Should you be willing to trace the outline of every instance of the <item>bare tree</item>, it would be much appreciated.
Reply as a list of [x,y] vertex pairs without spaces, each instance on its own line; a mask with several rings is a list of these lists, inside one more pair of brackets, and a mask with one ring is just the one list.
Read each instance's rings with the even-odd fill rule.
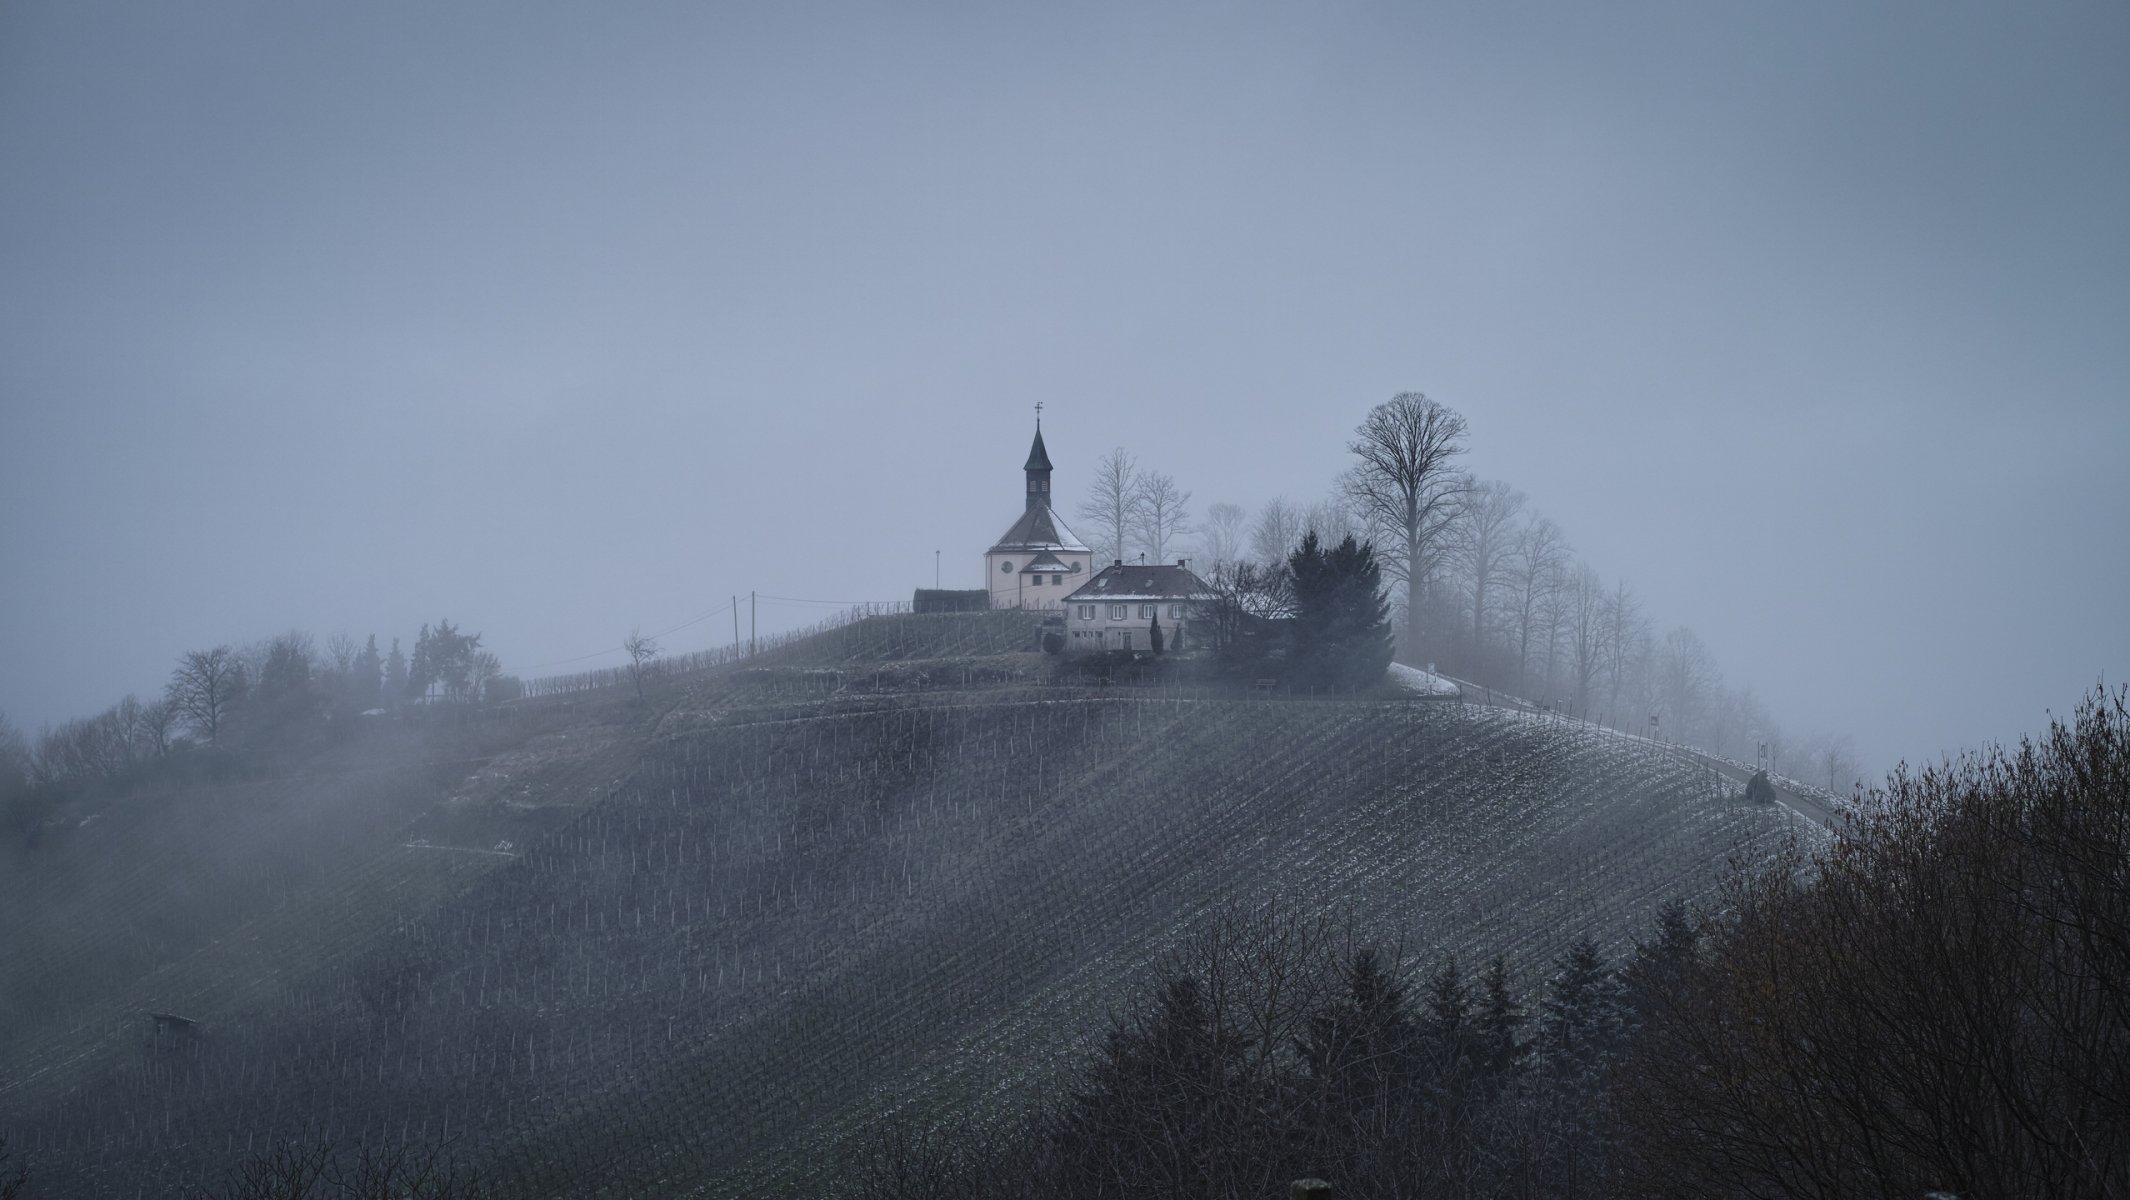
[[1710,707],[1721,687],[1721,672],[1706,644],[1690,629],[1681,625],[1666,635],[1657,657],[1659,694],[1664,715],[1669,718],[1674,738],[1699,744],[1709,733]]
[[217,745],[232,709],[244,692],[245,673],[237,654],[225,645],[206,651],[189,652],[183,656],[166,690],[166,698],[180,716],[211,745]]
[[467,662],[467,696],[476,701],[488,700],[487,690],[490,683],[503,675],[503,664],[497,655],[490,651],[483,650],[472,653]]
[[1475,652],[1483,653],[1490,588],[1504,573],[1513,543],[1515,523],[1526,503],[1526,496],[1505,482],[1489,481],[1473,485],[1452,539],[1470,589],[1472,642]]
[[329,636],[325,645],[325,657],[332,670],[343,677],[352,673],[364,647],[348,634],[340,633]]
[[2092,694],[2072,719],[2018,745],[1894,775],[1864,798],[1810,858],[1799,846],[1726,885],[1706,951],[1675,979],[1672,1002],[1656,1007],[1620,1080],[1618,1107],[1630,1141],[1617,1194],[1654,1197],[1924,1195],[2106,1197],[2130,1195],[2130,889],[2124,888],[2126,819],[2130,814],[2130,717],[2121,692]]
[[1534,513],[1517,535],[1508,573],[1510,589],[1510,617],[1514,621],[1517,652],[1517,686],[1522,687],[1527,678],[1529,655],[1534,639],[1543,627],[1549,591],[1558,581],[1559,569],[1569,551],[1565,537],[1550,519]]
[[1261,508],[1251,530],[1250,539],[1251,557],[1262,566],[1275,567],[1284,563],[1302,535],[1301,515],[1284,496],[1268,500]]
[[1205,520],[1198,528],[1201,550],[1210,567],[1235,561],[1241,551],[1247,517],[1245,510],[1239,505],[1228,502],[1218,502],[1208,508]]
[[168,698],[139,707],[135,727],[137,740],[142,749],[159,758],[169,754],[175,729],[180,717]]
[[1460,508],[1470,484],[1452,465],[1465,449],[1466,424],[1459,414],[1419,393],[1402,393],[1372,410],[1358,427],[1349,448],[1358,460],[1344,477],[1345,490],[1364,523],[1377,533],[1377,549],[1386,574],[1406,583],[1407,649],[1419,647],[1423,592],[1438,541]]
[[1127,538],[1137,525],[1140,505],[1140,473],[1135,457],[1120,446],[1098,461],[1087,498],[1076,511],[1092,530],[1094,558],[1098,564],[1123,557]]
[[1571,556],[1564,552],[1553,565],[1540,605],[1541,646],[1544,656],[1543,692],[1546,696],[1557,699],[1560,694],[1557,686],[1558,670],[1562,660],[1562,643],[1567,634],[1571,618],[1570,603],[1574,574]]
[[1358,542],[1368,540],[1368,531],[1362,527],[1356,515],[1342,496],[1334,496],[1310,505],[1302,515],[1303,532],[1314,531],[1324,546],[1336,546],[1348,536],[1354,536]]
[[655,639],[642,635],[639,630],[632,630],[622,647],[629,656],[631,672],[640,702],[644,699],[644,678],[660,649]]
[[1190,532],[1188,503],[1192,494],[1178,488],[1173,478],[1165,473],[1149,471],[1141,474],[1138,481],[1133,529],[1137,543],[1154,563],[1166,563],[1172,543]]
[[1636,655],[1638,646],[1647,640],[1646,626],[1638,601],[1624,579],[1620,579],[1605,599],[1604,610],[1606,670],[1610,689],[1608,710],[1615,715],[1615,727],[1640,729],[1625,724],[1618,719],[1623,693],[1626,689],[1630,663]]
[[1568,641],[1571,665],[1574,676],[1574,701],[1578,709],[1586,716],[1593,683],[1604,662],[1608,648],[1606,642],[1608,627],[1605,617],[1606,591],[1596,570],[1586,564],[1579,564],[1571,576],[1567,605]]

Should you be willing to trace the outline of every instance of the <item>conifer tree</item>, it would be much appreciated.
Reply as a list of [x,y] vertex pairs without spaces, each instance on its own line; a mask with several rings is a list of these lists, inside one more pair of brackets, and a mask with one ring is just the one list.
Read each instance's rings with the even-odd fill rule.
[[1528,1019],[1520,1001],[1511,987],[1504,958],[1497,956],[1490,964],[1481,984],[1482,995],[1477,1016],[1481,1069],[1490,1086],[1497,1088],[1523,1070],[1530,1049],[1521,1032]]
[[1388,605],[1382,591],[1381,574],[1371,546],[1348,536],[1337,546],[1326,550],[1312,529],[1288,559],[1296,623],[1295,654],[1303,679],[1315,685],[1342,688],[1360,687],[1380,679],[1391,661],[1393,645]]

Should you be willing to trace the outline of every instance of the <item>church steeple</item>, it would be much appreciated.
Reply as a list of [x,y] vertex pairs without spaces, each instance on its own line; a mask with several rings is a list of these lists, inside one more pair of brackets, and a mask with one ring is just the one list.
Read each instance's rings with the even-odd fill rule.
[[1038,405],[1037,425],[1029,456],[1024,466],[1026,477],[1026,507],[1031,509],[1049,506],[1050,498],[1052,464],[1047,455],[1040,428],[1040,405]]

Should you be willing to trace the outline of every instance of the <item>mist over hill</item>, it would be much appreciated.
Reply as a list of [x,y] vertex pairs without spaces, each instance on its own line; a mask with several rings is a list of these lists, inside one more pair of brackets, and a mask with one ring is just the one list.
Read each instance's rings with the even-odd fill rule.
[[760,1185],[827,1193],[869,1131],[893,1114],[998,1115],[1038,1092],[1092,1042],[1143,969],[1218,909],[1272,903],[1364,921],[1429,951],[1506,957],[1529,974],[1581,933],[1620,949],[1664,898],[1708,896],[1730,861],[1759,862],[1803,822],[1785,809],[1752,804],[1705,767],[1600,732],[1505,711],[1405,698],[1253,699],[1204,689],[1060,684],[1030,642],[1032,616],[875,617],[750,660],[659,682],[642,705],[620,688],[525,704],[503,713],[413,711],[285,779],[135,794],[74,816],[32,853],[13,848],[0,903],[41,918],[8,930],[10,1021],[0,1047],[0,1123],[56,1195],[119,1195],[207,1178],[263,1139],[441,1139],[531,1194],[733,1194]]

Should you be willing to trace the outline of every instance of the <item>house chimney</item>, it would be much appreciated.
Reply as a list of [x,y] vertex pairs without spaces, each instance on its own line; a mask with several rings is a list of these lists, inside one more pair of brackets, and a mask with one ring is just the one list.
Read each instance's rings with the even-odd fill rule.
[[1179,558],[1177,561],[1177,567],[1184,569],[1188,569],[1188,562],[1187,558]]

